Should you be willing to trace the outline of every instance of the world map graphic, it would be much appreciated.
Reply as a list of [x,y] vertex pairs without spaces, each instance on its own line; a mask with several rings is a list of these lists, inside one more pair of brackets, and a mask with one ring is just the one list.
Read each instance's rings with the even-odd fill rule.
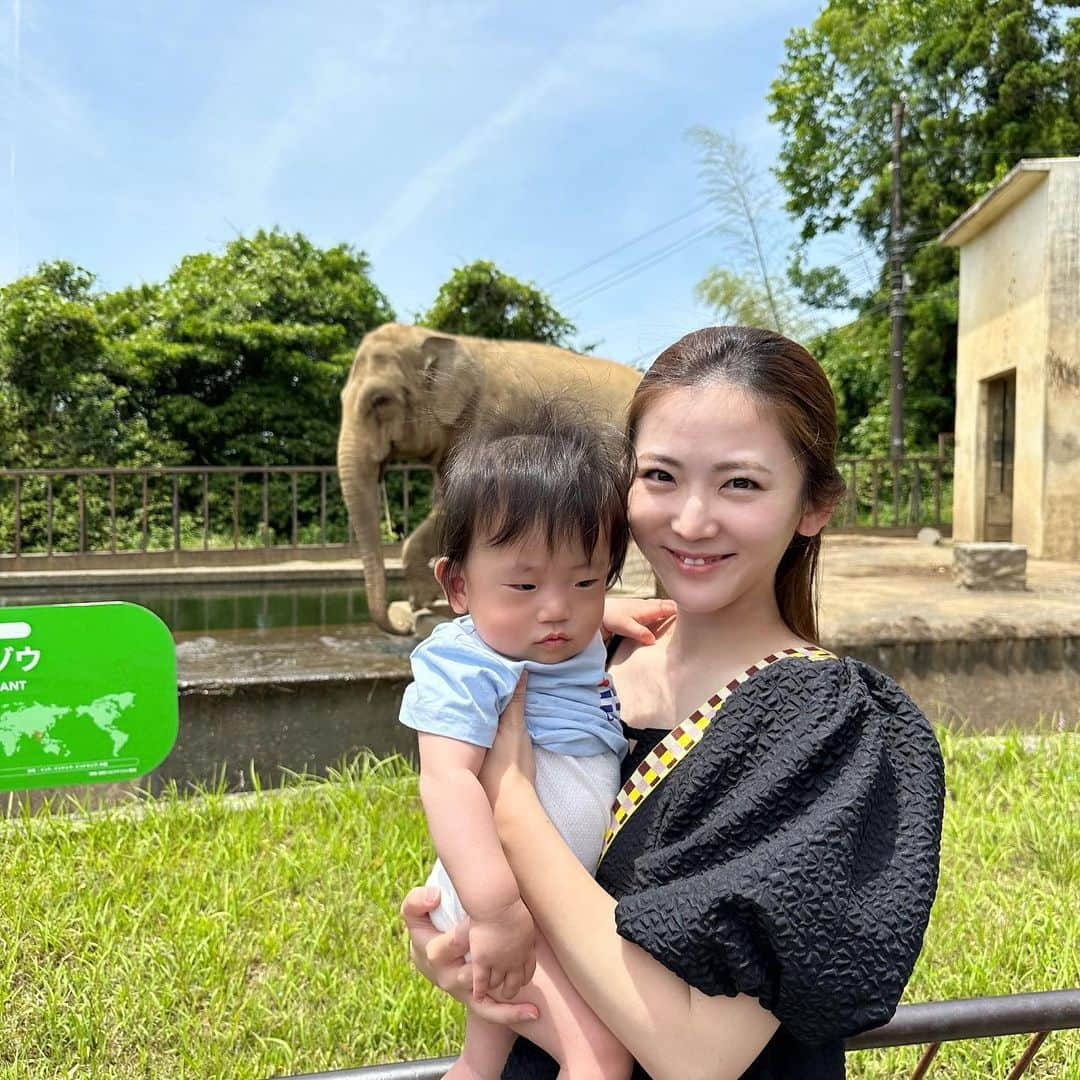
[[28,756],[45,760],[61,760],[75,756],[82,758],[90,751],[93,756],[117,757],[131,735],[121,725],[125,716],[134,706],[135,694],[125,692],[105,695],[85,704],[62,706],[35,702],[7,707],[0,705],[0,754],[9,758],[19,755],[23,761]]

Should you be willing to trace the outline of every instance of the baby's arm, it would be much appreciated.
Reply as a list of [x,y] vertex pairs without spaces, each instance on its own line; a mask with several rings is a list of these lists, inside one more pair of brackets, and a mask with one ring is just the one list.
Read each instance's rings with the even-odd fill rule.
[[535,962],[534,926],[505,857],[494,826],[490,805],[477,776],[486,752],[485,748],[452,738],[419,731],[420,771],[420,793],[432,840],[470,918],[469,938],[474,975],[473,992],[477,1000],[498,987],[501,998],[511,997],[532,978]]

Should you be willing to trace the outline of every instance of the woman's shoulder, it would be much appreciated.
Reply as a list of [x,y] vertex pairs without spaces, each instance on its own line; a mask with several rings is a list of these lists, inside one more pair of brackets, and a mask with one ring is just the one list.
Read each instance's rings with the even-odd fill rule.
[[811,1042],[842,1036],[887,1020],[915,962],[935,891],[944,789],[940,754],[929,723],[895,680],[856,659],[791,657],[771,663],[738,685],[718,709],[697,748],[687,755],[655,818],[650,844],[634,863],[634,890],[620,898],[615,919],[621,935],[649,950],[670,969],[707,994],[742,992],[756,996],[797,1037]]
[[728,689],[736,687],[750,703],[765,699],[774,702],[784,698],[811,714],[851,709],[872,713],[889,713],[897,710],[922,716],[921,711],[910,696],[895,679],[871,665],[853,657],[835,654],[819,648],[801,650],[802,655],[776,655],[753,669],[745,678],[728,684]]
[[817,753],[849,755],[858,750],[860,756],[882,753],[898,765],[905,761],[914,766],[932,762],[932,772],[941,774],[940,752],[933,729],[920,708],[894,678],[853,657],[816,654],[812,657],[795,656],[777,660],[754,672],[741,683],[730,684],[717,712],[723,714],[723,722],[712,722],[705,734],[705,759],[718,752],[724,759],[731,753],[761,762],[782,751],[785,756],[814,757]]

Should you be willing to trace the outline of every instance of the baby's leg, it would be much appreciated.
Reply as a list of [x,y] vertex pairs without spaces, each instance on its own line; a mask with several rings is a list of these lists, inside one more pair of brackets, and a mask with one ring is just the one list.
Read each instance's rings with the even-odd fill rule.
[[512,1000],[534,1002],[539,1010],[539,1019],[514,1027],[519,1033],[542,1048],[559,1063],[561,1080],[625,1080],[631,1076],[633,1059],[576,991],[544,939],[538,935],[536,943],[536,970],[533,980]]
[[465,1037],[459,1058],[444,1076],[449,1080],[498,1080],[516,1036],[512,1028],[482,1019],[469,1007],[466,1013]]

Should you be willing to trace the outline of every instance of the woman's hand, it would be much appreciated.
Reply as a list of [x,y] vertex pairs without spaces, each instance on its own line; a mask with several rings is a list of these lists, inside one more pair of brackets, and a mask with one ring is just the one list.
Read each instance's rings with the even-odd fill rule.
[[644,599],[607,597],[605,601],[602,628],[606,641],[613,633],[645,645],[655,644],[654,628],[677,613],[674,601],[667,599]]
[[524,702],[528,673],[523,672],[512,697],[501,715],[495,740],[485,755],[478,777],[491,804],[496,827],[517,814],[528,813],[531,804],[540,809],[535,792],[535,762],[524,716]]
[[537,1007],[530,1003],[515,1004],[497,1001],[489,996],[477,1000],[472,997],[473,981],[472,966],[464,960],[469,948],[469,922],[464,920],[446,933],[440,933],[431,922],[430,913],[439,904],[439,892],[437,888],[426,886],[412,889],[402,902],[401,913],[409,933],[411,958],[414,965],[427,980],[462,1003],[467,1004],[483,1019],[504,1025],[524,1023],[538,1018]]

